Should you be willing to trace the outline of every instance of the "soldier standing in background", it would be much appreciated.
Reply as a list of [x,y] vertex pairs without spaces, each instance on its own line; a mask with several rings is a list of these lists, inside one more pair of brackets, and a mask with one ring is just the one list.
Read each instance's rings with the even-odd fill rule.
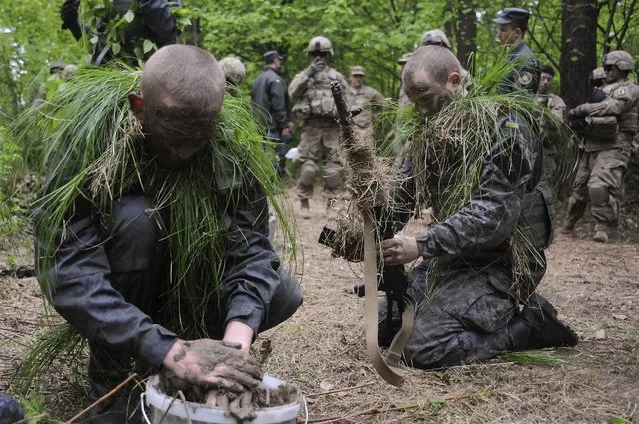
[[355,66],[351,68],[351,83],[348,92],[351,108],[361,108],[362,112],[358,115],[354,117],[354,121],[362,135],[373,136],[373,126],[376,115],[381,109],[381,104],[384,98],[378,91],[364,84],[365,72],[363,66]]
[[634,68],[634,58],[627,52],[619,50],[610,52],[603,57],[603,64],[606,80],[606,84],[601,91],[605,94],[605,98],[600,101],[597,90],[589,103],[582,104],[569,111],[568,116],[570,120],[582,120],[585,127],[584,153],[581,157],[573,187],[573,193],[569,201],[568,212],[563,228],[566,231],[572,231],[576,222],[583,216],[589,199],[592,203],[591,212],[596,220],[594,240],[603,243],[608,242],[608,229],[618,225],[619,211],[623,174],[628,164],[632,140],[637,131],[637,104],[639,97],[639,90],[635,84],[627,79],[628,75]]
[[435,45],[445,47],[452,51],[452,45],[444,32],[438,29],[429,30],[424,33],[421,40],[421,44],[424,46],[429,45]]
[[244,65],[238,58],[232,57],[226,57],[219,62],[220,66],[223,70],[226,82],[226,91],[231,94],[233,94],[235,90],[235,87],[242,83],[246,76],[246,69]]
[[330,40],[323,36],[313,37],[308,46],[308,54],[314,59],[309,67],[295,76],[289,87],[290,97],[296,102],[293,111],[300,120],[301,138],[299,149],[299,160],[302,164],[300,175],[297,185],[297,194],[300,200],[300,208],[302,219],[310,219],[310,207],[309,200],[313,194],[313,186],[319,169],[317,163],[323,156],[324,188],[322,195],[329,203],[337,197],[340,188],[342,164],[338,155],[339,145],[339,125],[336,120],[336,110],[331,90],[331,82],[338,81],[345,92],[348,86],[343,76],[337,71],[330,67],[330,61],[334,53]]
[[293,127],[290,100],[286,81],[278,72],[281,66],[282,56],[276,51],[269,51],[264,54],[265,67],[263,72],[253,81],[251,95],[255,117],[260,123],[264,123],[267,130],[269,139],[278,143],[277,154],[279,159],[278,172],[280,176],[285,173],[286,157],[287,148]]
[[516,66],[516,71],[511,74],[500,85],[498,91],[502,93],[507,93],[523,89],[533,94],[537,92],[540,77],[539,64],[536,57],[523,38],[528,26],[528,22],[531,12],[520,8],[506,8],[499,11],[493,22],[499,24],[499,41],[504,45],[508,46],[511,50],[506,58],[509,61],[517,61]]
[[[546,65],[541,68],[540,84],[537,93],[536,98],[538,102],[548,107],[557,118],[563,122],[565,122],[566,105],[560,97],[550,91],[550,87],[554,79],[555,72],[552,66]],[[558,157],[559,151],[559,147],[548,132],[548,128],[542,127],[541,139],[543,144],[544,166],[544,171],[549,177],[554,190],[555,191],[559,189],[557,186],[559,175],[557,175],[559,167],[559,161],[565,159]]]

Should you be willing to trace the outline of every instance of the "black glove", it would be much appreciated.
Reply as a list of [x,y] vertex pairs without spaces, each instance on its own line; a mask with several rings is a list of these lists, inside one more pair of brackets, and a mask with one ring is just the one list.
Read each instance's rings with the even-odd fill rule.
[[78,22],[78,18],[79,0],[65,0],[60,9],[60,17],[63,22],[61,28],[70,30],[74,36],[77,41],[82,37],[82,32],[80,24]]

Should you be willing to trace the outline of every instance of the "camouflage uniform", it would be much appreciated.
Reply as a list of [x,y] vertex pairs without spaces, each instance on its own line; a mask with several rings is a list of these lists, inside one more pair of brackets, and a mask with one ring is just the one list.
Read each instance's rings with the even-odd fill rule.
[[338,81],[346,93],[348,85],[342,74],[332,68],[327,66],[310,77],[306,70],[295,76],[289,87],[289,93],[292,100],[296,102],[292,110],[295,115],[300,119],[301,137],[298,160],[302,163],[300,175],[297,185],[297,194],[300,199],[310,199],[313,194],[313,185],[319,169],[317,163],[323,155],[325,159],[323,164],[324,176],[324,190],[322,194],[327,199],[335,199],[339,193],[342,163],[338,155],[340,129],[336,120],[337,114],[331,90],[331,81]]
[[[613,83],[605,85],[602,89],[606,96],[604,100],[598,103],[586,103],[578,106],[569,113],[570,117],[584,118],[588,126],[584,141],[585,152],[581,156],[573,187],[573,193],[569,201],[568,216],[563,228],[570,230],[584,214],[588,200],[592,202],[591,211],[597,222],[595,240],[607,242],[607,228],[616,225],[619,217],[619,205],[622,187],[622,176],[628,164],[633,137],[637,132],[637,106],[639,98],[639,90],[634,83],[626,79],[622,79]],[[612,56],[612,60],[624,52],[631,61],[631,57],[627,52],[614,51],[604,56],[604,64]]]
[[[361,108],[362,112],[358,115],[354,117],[354,122],[361,133],[365,135],[372,136],[373,132],[373,125],[376,113],[381,109],[381,103],[384,99],[381,93],[371,87],[362,84],[361,88],[356,88],[351,85],[348,90],[349,106],[352,108]],[[364,70],[361,66],[356,66],[351,69],[351,75],[365,75]]]
[[[559,152],[559,148],[553,141],[551,136],[542,127],[542,140],[544,152],[544,168],[553,186],[557,183],[556,178],[557,178],[558,162],[561,158],[557,157]],[[566,117],[566,106],[564,101],[558,96],[552,93],[546,94],[537,94],[536,99],[542,104],[546,105],[559,120],[565,123]]]
[[[539,337],[532,335],[546,331],[544,326],[558,325],[543,323],[532,324],[528,317],[534,308],[527,306],[519,312],[519,300],[531,304],[540,303],[550,314],[548,322],[556,319],[556,312],[544,298],[531,292],[544,274],[546,266],[543,250],[551,241],[554,212],[550,191],[543,178],[541,144],[531,139],[525,126],[515,119],[505,118],[497,134],[493,151],[485,157],[479,185],[464,208],[441,223],[422,232],[416,237],[421,254],[425,259],[413,269],[411,286],[408,292],[417,305],[414,327],[404,353],[407,364],[417,368],[428,368],[456,365],[488,359],[508,351],[538,347]],[[510,241],[517,230],[529,233],[537,254],[528,257],[533,273],[533,286],[525,286],[514,282],[513,263],[508,252]],[[405,210],[412,210],[414,190],[408,178],[400,195]],[[380,344],[387,345],[400,324],[395,318],[390,333],[384,326],[380,326]],[[382,320],[386,315],[385,299],[379,309]],[[433,185],[427,192],[438,193],[438,179]],[[436,194],[432,199],[434,208],[438,208],[439,199]],[[410,172],[410,160],[406,160],[403,172]],[[395,218],[399,221],[405,221],[409,213]]]

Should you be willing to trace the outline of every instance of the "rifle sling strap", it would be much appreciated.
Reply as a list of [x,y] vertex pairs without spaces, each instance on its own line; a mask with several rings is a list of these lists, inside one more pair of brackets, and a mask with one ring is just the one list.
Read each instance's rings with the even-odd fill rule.
[[402,327],[393,340],[388,352],[390,366],[384,360],[380,352],[378,344],[378,312],[377,259],[375,237],[375,226],[370,215],[363,213],[364,227],[364,261],[365,303],[365,331],[368,354],[372,361],[374,367],[381,377],[390,384],[398,386],[404,382],[398,367],[403,350],[407,343],[413,326],[415,309],[413,303],[409,300],[405,300],[402,316]]

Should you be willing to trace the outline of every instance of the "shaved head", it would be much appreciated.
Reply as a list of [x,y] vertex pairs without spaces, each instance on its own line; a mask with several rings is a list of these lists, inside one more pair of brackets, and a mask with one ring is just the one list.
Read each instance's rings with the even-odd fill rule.
[[179,45],[168,45],[160,49],[152,55],[146,64],[142,75],[141,90],[147,107],[159,106],[168,102],[173,106],[199,111],[204,115],[211,115],[215,117],[221,108],[223,102],[225,90],[225,76],[217,60],[208,52],[195,46]]
[[456,92],[463,89],[461,74],[462,68],[458,60],[450,50],[441,46],[429,45],[418,48],[407,62],[402,74],[404,90],[409,99],[413,102],[424,116],[431,116],[440,111]]
[[173,168],[184,168],[211,144],[217,117],[221,109],[225,93],[225,76],[219,64],[211,54],[204,50],[194,46],[180,45],[168,45],[160,49],[148,60],[142,74],[141,85],[141,96],[130,96],[129,100],[136,117],[142,121],[148,150],[163,166]]
[[462,70],[461,65],[453,53],[448,49],[441,46],[429,45],[418,48],[412,55],[405,66],[403,73],[402,73],[404,84],[406,84],[406,78],[418,72],[426,72],[433,81],[440,84],[445,84],[448,80],[449,75],[455,72],[460,74]]

